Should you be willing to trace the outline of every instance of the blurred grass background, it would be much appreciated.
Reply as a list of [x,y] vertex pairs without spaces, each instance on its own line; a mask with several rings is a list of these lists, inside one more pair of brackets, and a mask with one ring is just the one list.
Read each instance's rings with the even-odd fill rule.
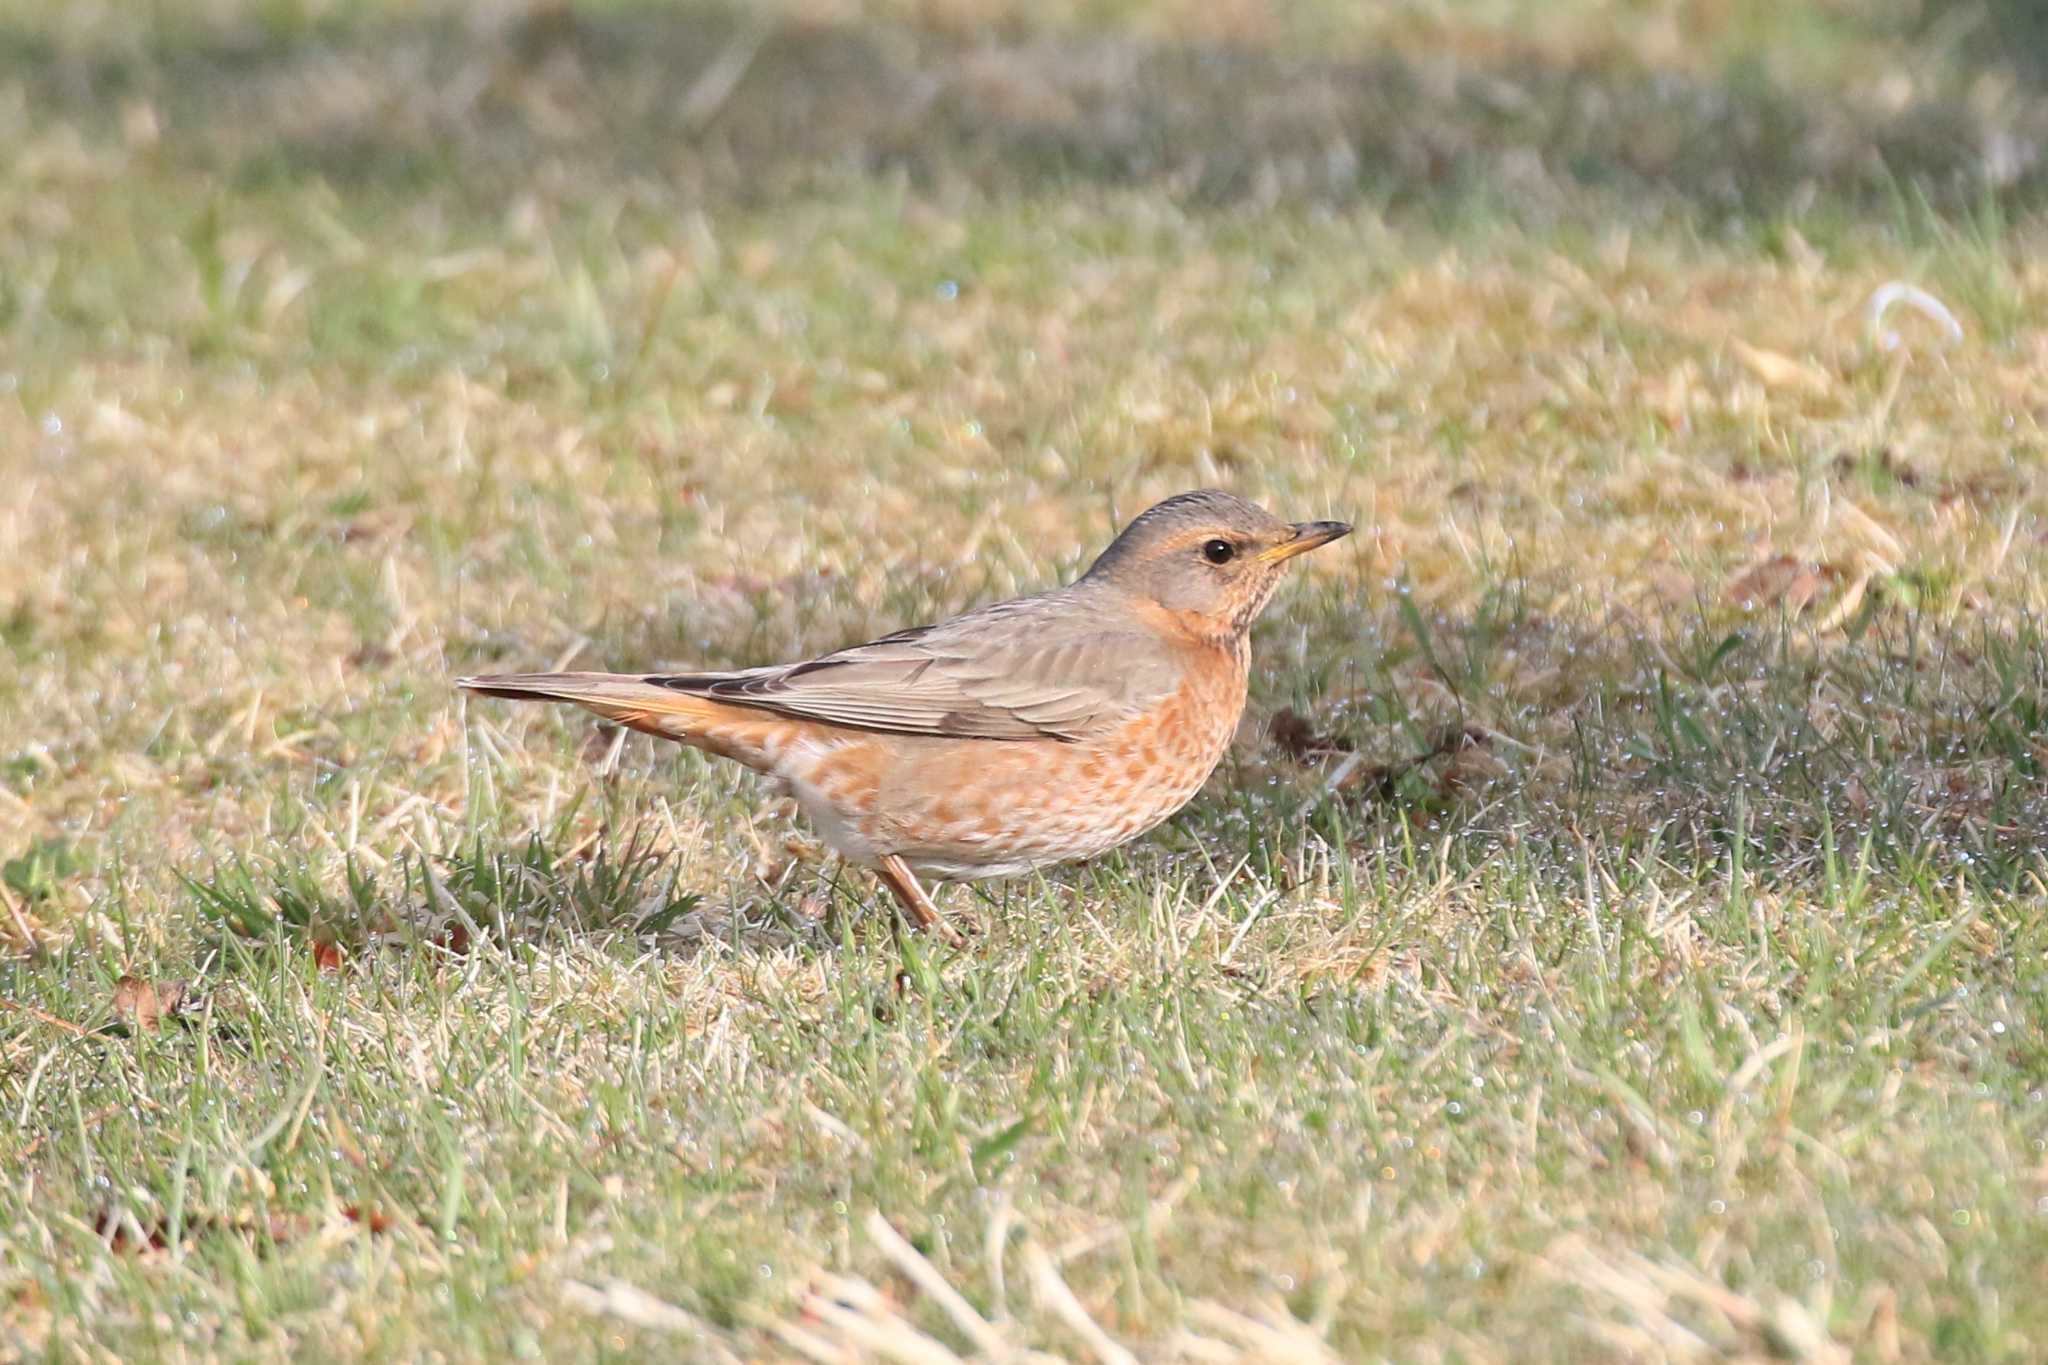
[[[2038,1353],[2048,1192],[2042,845],[2048,831],[2043,204],[2048,113],[2038,7],[2003,3],[1052,3],[78,3],[0,2],[0,1112],[0,1355],[489,1357],[1046,1351],[1148,1357],[2025,1359]],[[445,680],[472,668],[751,663],[825,649],[1067,576],[1154,497],[1209,483],[1361,528],[1300,575],[1258,630],[1253,707],[1234,753],[1189,813],[1122,856],[994,891],[966,955],[900,950],[782,806],[724,767],[556,715],[458,705]],[[1870,305],[1892,282],[1927,290],[1959,327]]]

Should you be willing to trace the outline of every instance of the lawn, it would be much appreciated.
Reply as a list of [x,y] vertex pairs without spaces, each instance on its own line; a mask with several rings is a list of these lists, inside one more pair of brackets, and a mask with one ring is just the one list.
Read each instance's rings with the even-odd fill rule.
[[[0,1359],[1327,1359],[2024,1360],[2048,1346],[2048,74],[2027,5],[1195,0],[783,0],[757,6],[281,0],[0,1]],[[1252,700],[1235,747],[1197,801],[1157,833],[1098,862],[949,894],[983,929],[964,950],[891,933],[887,899],[742,771],[572,714],[457,696],[469,671],[743,665],[818,652],[1069,577],[1150,501],[1208,484],[1359,530],[1304,562],[1255,632]]]

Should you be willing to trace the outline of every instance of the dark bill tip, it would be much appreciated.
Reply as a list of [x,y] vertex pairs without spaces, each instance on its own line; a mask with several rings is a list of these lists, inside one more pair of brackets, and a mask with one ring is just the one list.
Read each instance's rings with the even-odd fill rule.
[[1262,557],[1272,560],[1285,560],[1314,549],[1344,536],[1353,529],[1350,524],[1337,521],[1314,521],[1292,524],[1290,538],[1267,551]]

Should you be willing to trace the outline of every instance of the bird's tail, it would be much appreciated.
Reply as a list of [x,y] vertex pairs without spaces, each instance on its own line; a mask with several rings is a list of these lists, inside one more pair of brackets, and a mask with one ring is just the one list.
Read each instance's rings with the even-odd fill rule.
[[675,690],[648,676],[591,672],[562,672],[458,677],[455,684],[466,691],[492,697],[573,703],[617,724],[702,747],[759,767],[764,766],[763,742],[777,718]]

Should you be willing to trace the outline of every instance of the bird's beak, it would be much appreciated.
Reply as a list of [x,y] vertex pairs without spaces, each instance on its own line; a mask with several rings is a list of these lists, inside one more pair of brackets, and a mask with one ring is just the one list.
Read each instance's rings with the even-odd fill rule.
[[1284,561],[1333,541],[1347,534],[1353,529],[1350,524],[1336,521],[1314,521],[1292,524],[1290,537],[1259,553],[1258,560],[1265,562]]

